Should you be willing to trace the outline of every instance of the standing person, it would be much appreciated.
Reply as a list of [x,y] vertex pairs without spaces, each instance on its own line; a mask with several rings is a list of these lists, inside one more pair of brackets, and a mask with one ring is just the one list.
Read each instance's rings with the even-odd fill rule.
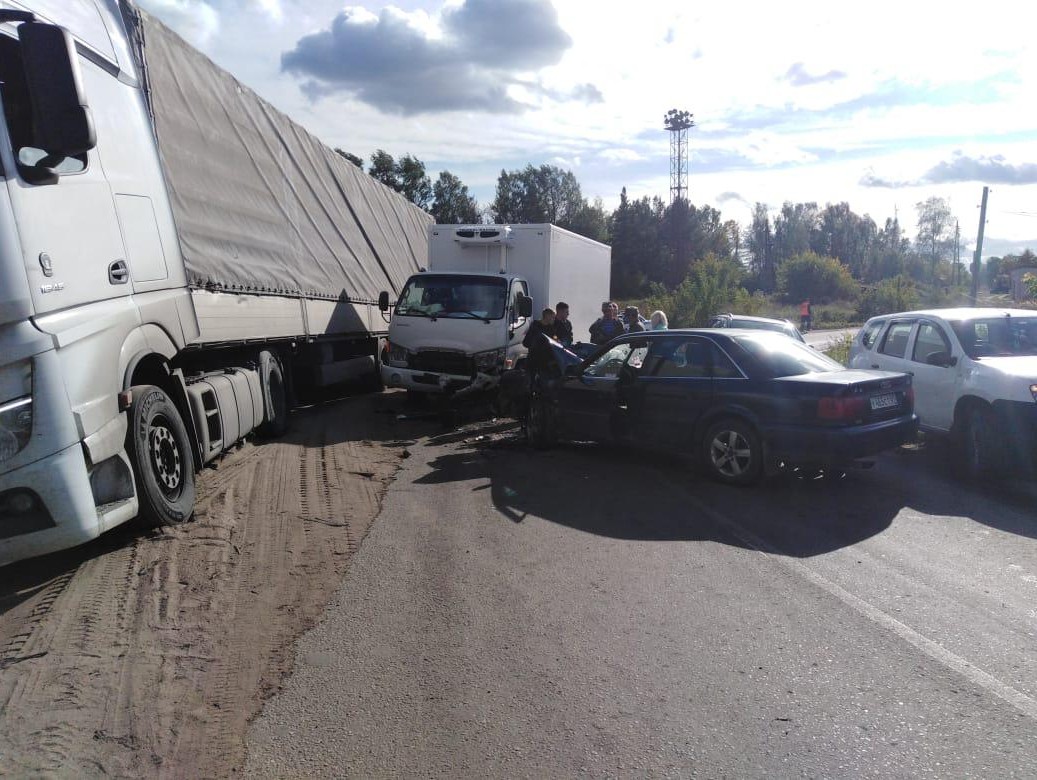
[[528,361],[530,372],[534,378],[546,370],[550,370],[554,362],[550,345],[543,336],[547,336],[552,339],[556,338],[555,320],[556,316],[555,311],[549,308],[545,308],[540,319],[532,322],[522,342],[528,350]]
[[645,331],[645,327],[641,324],[638,307],[633,306],[628,306],[624,312],[624,319],[627,332],[632,333]]
[[590,328],[590,339],[593,344],[600,345],[607,343],[625,332],[623,324],[617,317],[618,305],[612,302],[603,302],[602,307],[602,317],[595,321]]
[[657,310],[651,314],[650,321],[650,329],[654,331],[664,330],[668,330],[668,319],[665,313],[661,310]]
[[569,320],[569,307],[567,303],[563,302],[558,302],[555,308],[556,311],[554,325],[557,340],[565,346],[570,347],[573,343],[573,329],[572,324]]
[[800,317],[801,323],[800,330],[804,332],[808,331],[810,329],[812,322],[812,307],[809,297],[800,304]]

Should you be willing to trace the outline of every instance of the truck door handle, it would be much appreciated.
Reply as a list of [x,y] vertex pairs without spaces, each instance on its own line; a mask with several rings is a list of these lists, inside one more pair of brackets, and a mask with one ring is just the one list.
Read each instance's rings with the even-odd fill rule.
[[118,260],[111,263],[108,268],[108,275],[110,284],[117,285],[128,283],[129,275],[128,268],[125,260]]
[[877,364],[872,364],[871,367],[871,369],[878,369],[881,367]]

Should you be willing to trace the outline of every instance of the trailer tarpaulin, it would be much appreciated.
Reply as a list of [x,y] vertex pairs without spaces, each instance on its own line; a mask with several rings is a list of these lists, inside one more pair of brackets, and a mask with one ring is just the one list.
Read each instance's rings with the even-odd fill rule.
[[279,294],[374,303],[382,290],[398,291],[408,276],[427,263],[427,229],[432,217],[333,151],[146,13],[124,5],[125,15],[133,37],[153,119],[189,281],[193,286],[243,292]]

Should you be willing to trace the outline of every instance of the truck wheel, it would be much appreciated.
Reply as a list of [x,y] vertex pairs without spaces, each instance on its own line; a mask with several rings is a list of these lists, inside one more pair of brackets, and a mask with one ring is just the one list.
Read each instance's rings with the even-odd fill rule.
[[148,527],[176,525],[187,521],[193,513],[195,495],[194,462],[187,432],[178,410],[166,393],[158,387],[145,385],[131,388],[132,401],[128,411],[128,423],[126,447],[132,464],[139,505],[138,519]]
[[728,418],[715,423],[707,430],[702,442],[702,460],[710,476],[717,481],[734,485],[747,485],[757,483],[763,476],[763,449],[756,431],[747,423],[736,418]]
[[260,373],[264,398],[264,421],[260,428],[260,433],[265,436],[273,438],[279,437],[287,431],[289,414],[286,388],[283,371],[279,360],[274,354],[268,351],[264,351],[259,354]]
[[527,438],[532,446],[538,449],[546,449],[556,445],[558,437],[556,409],[551,400],[543,395],[535,395],[530,401],[526,423]]
[[1002,455],[1004,444],[998,419],[991,409],[985,406],[976,406],[967,412],[961,432],[961,463],[967,476],[974,479],[985,479],[993,477],[1000,472],[1003,466]]

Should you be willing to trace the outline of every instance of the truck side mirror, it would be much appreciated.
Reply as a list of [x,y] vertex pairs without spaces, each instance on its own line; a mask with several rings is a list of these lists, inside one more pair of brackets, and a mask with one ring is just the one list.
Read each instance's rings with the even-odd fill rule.
[[82,88],[82,80],[73,38],[65,28],[36,21],[27,21],[18,26],[17,31],[21,43],[23,64],[34,117],[34,145],[53,156],[68,157],[83,154],[96,146],[96,135],[93,119]]
[[528,318],[532,316],[533,310],[533,302],[531,297],[522,295],[518,300],[518,312],[519,316]]
[[389,293],[386,291],[382,291],[379,295],[378,302],[379,311],[386,312],[389,310]]

